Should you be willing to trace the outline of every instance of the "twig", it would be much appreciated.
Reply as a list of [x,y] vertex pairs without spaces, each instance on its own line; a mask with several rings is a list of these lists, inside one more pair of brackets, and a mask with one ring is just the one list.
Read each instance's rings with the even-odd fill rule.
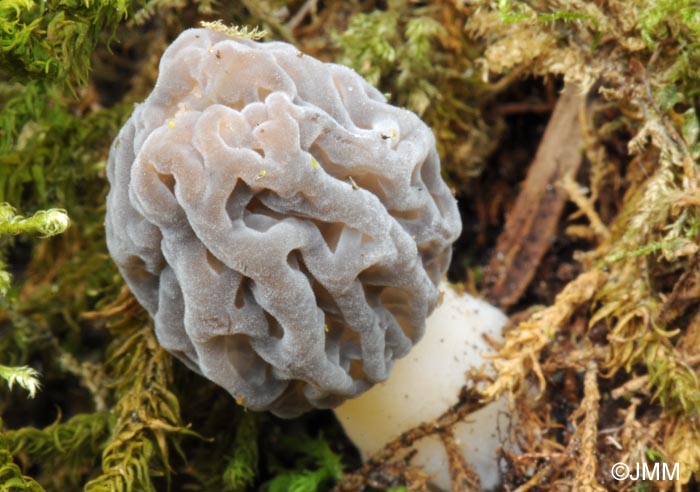
[[281,24],[279,20],[269,13],[266,9],[259,6],[259,2],[251,0],[242,0],[243,4],[252,15],[268,25],[271,31],[272,31],[285,41],[292,44],[295,44],[295,38],[287,27]]
[[583,139],[578,116],[582,96],[576,87],[568,86],[564,91],[557,103],[546,129],[521,191],[506,222],[486,272],[487,297],[504,308],[516,304],[533,278],[542,258],[549,249],[567,199],[565,192],[553,186],[563,176],[576,173],[582,161]]
[[385,446],[373,456],[360,468],[346,477],[335,486],[332,492],[348,492],[357,490],[357,484],[362,481],[362,477],[369,477],[373,475],[379,470],[383,470],[391,465],[390,461],[402,450],[409,449],[416,441],[432,435],[448,432],[456,423],[461,421],[469,414],[482,407],[485,403],[480,401],[480,394],[465,387],[461,390],[459,402],[433,421],[424,423],[403,433]]
[[286,28],[291,32],[293,32],[307,15],[309,11],[315,12],[317,7],[318,0],[307,0],[288,22],[287,21]]
[[500,115],[527,114],[538,113],[550,113],[554,108],[553,104],[547,103],[512,102],[514,103],[508,103],[497,106],[494,110],[495,114]]
[[439,434],[445,448],[447,455],[451,481],[451,490],[463,492],[477,491],[481,490],[479,477],[473,469],[467,462],[460,447],[457,442],[451,429],[449,429]]
[[596,362],[590,361],[584,379],[584,396],[580,406],[570,417],[572,422],[582,414],[584,418],[571,440],[568,447],[569,453],[577,458],[573,487],[573,492],[603,492],[604,490],[596,479],[598,464],[596,449],[597,444],[600,394],[597,381],[598,369]]

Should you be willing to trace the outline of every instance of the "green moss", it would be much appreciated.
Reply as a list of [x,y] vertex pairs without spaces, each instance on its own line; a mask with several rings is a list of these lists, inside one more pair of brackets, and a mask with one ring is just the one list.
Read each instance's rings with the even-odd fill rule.
[[178,435],[198,435],[182,425],[179,401],[169,388],[171,366],[169,356],[158,346],[151,328],[147,328],[125,336],[111,355],[110,366],[113,377],[117,381],[116,392],[117,400],[113,409],[116,418],[102,453],[102,473],[85,485],[86,492],[123,492],[132,490],[155,491],[152,476],[163,476],[170,480],[171,468],[169,463],[171,446],[181,453],[178,443]]
[[24,389],[29,393],[29,397],[33,398],[40,387],[39,377],[39,373],[32,368],[27,366],[15,367],[11,367],[0,365],[0,377],[6,381],[10,390],[12,390],[13,386],[16,384]]
[[8,447],[7,441],[2,430],[2,420],[0,420],[0,492],[45,492],[43,488],[33,479],[23,475],[20,469],[14,462]]
[[[76,489],[82,485],[79,481],[82,477],[83,471],[92,467],[99,452],[109,435],[111,417],[106,411],[87,414],[77,414],[65,422],[57,421],[43,429],[28,427],[6,432],[8,447],[14,455],[22,453],[33,462],[40,463],[40,472],[43,477],[44,483],[48,484],[58,476],[68,474],[68,483],[54,483],[56,488],[69,485]],[[57,473],[59,469],[63,473]]]
[[293,456],[294,463],[292,469],[278,465],[273,466],[277,476],[265,485],[268,492],[315,492],[323,489],[342,477],[343,468],[340,456],[332,451],[326,440],[321,436],[314,438],[303,435],[296,436],[285,436],[280,443],[280,452]]
[[386,94],[393,103],[413,110],[425,120],[433,130],[448,178],[462,185],[481,173],[485,160],[497,147],[501,121],[497,118],[484,119],[479,106],[489,100],[483,82],[479,79],[475,60],[478,54],[477,46],[463,31],[467,13],[451,3],[414,8],[404,0],[389,1],[387,10],[359,13],[351,18],[346,30],[333,36],[339,49],[338,61],[354,69]]
[[223,473],[222,482],[222,488],[224,492],[243,492],[251,489],[258,475],[258,460],[259,456],[258,445],[258,418],[252,413],[245,413],[237,427],[235,440],[232,453],[228,459]]
[[22,80],[45,80],[73,87],[87,83],[91,54],[104,32],[113,33],[117,25],[129,15],[132,8],[140,3],[127,0],[108,0],[89,2],[74,0],[4,0],[0,6],[0,65],[7,74]]

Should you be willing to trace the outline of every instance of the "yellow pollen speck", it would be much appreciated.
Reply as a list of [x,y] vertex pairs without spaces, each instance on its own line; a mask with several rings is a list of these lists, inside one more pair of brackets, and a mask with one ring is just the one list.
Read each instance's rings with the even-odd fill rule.
[[170,121],[169,119],[168,125],[169,129],[173,129],[175,126],[175,122],[172,118]]
[[381,137],[385,140],[390,139],[395,139],[398,135],[398,133],[396,129],[393,128],[389,130],[387,134],[381,133]]
[[319,164],[317,160],[313,157],[311,157],[311,164],[314,169],[318,169],[319,168]]
[[237,396],[235,402],[240,406],[244,406],[244,404],[245,400],[243,396]]
[[263,169],[258,174],[255,179],[258,180],[262,179],[263,178],[267,175],[267,171]]
[[327,324],[324,324],[324,330],[327,334],[329,332],[329,328]]

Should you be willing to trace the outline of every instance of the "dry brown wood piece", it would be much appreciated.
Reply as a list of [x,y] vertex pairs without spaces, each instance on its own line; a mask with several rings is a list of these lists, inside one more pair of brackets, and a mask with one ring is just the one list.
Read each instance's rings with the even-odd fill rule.
[[567,86],[560,97],[549,121],[520,193],[506,222],[486,272],[486,295],[492,302],[505,308],[517,302],[531,281],[541,260],[550,246],[567,199],[567,193],[555,184],[566,175],[575,175],[582,161],[583,138],[578,115],[584,97],[575,86]]

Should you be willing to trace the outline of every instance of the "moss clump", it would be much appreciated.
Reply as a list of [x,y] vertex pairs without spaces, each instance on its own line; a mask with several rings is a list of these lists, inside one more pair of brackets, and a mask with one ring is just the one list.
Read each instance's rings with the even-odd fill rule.
[[9,0],[4,2],[0,8],[0,64],[7,75],[24,80],[44,80],[74,86],[87,84],[92,52],[104,33],[112,34],[119,23],[128,17],[134,7],[142,3],[125,0],[112,0],[97,2],[63,1],[51,0],[39,2],[32,0]]
[[[583,273],[544,311],[540,311],[510,333],[496,365],[503,369],[489,392],[493,398],[507,391],[520,403],[523,426],[523,449],[553,453],[550,438],[532,439],[534,427],[543,425],[533,416],[556,397],[547,388],[566,373],[580,375],[592,363],[596,369],[595,389],[615,402],[618,416],[603,422],[601,412],[595,412],[597,428],[620,426],[610,437],[622,445],[617,450],[603,446],[603,437],[597,432],[588,435],[586,456],[538,464],[540,470],[532,484],[543,487],[544,480],[555,483],[574,477],[592,490],[612,484],[606,465],[621,461],[632,464],[649,460],[640,449],[654,449],[669,463],[680,463],[685,484],[697,470],[697,444],[689,439],[681,446],[673,429],[695,432],[700,400],[696,355],[697,321],[689,305],[697,300],[698,202],[692,198],[699,182],[697,159],[697,80],[692,76],[698,41],[693,35],[700,26],[700,20],[687,2],[642,1],[630,2],[499,2],[482,2],[466,28],[489,41],[483,57],[490,70],[501,74],[520,69],[539,76],[556,75],[590,93],[591,109],[582,115],[590,138],[586,150],[591,166],[591,187],[586,216],[598,218],[606,188],[614,181],[624,185],[614,213],[608,213],[606,234],[590,234],[597,239],[590,250],[581,256]],[[526,380],[535,375],[545,396],[538,404],[525,400]],[[566,291],[578,285],[588,288],[586,296],[573,304]],[[598,472],[580,477],[581,460],[593,462]],[[631,155],[619,154],[605,146],[620,139]],[[568,431],[555,440],[564,445],[578,438]],[[550,323],[550,312],[569,322]],[[576,424],[576,411],[560,420]],[[637,431],[640,424],[650,426],[642,439]],[[534,345],[522,341],[533,338],[539,342]],[[607,115],[595,110],[606,106]]]
[[392,0],[386,9],[359,13],[352,17],[342,32],[333,35],[339,50],[338,61],[354,68],[372,84],[387,92],[392,102],[415,111],[433,128],[445,169],[456,184],[463,185],[481,173],[489,156],[498,144],[503,122],[499,117],[483,117],[477,108],[494,97],[497,93],[480,79],[476,60],[479,54],[479,44],[468,38],[462,29],[468,18],[468,11],[457,6],[454,2],[442,1],[418,8],[403,0]]

